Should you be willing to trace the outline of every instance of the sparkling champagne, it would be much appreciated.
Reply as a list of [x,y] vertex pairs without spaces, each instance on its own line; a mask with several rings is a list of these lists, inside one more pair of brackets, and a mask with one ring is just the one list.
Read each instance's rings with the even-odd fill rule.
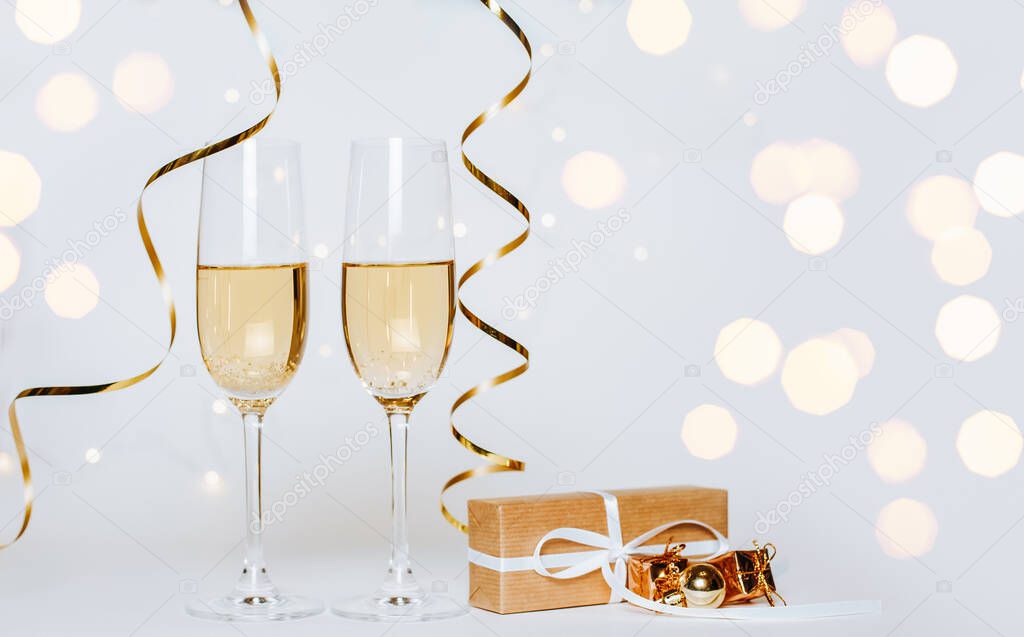
[[197,273],[197,315],[201,352],[205,363],[214,380],[241,410],[263,411],[289,383],[303,355],[307,326],[307,265],[299,264],[257,266],[199,266]]
[[396,264],[366,264],[342,263],[343,288],[342,317],[348,351],[357,373],[364,385],[387,409],[410,410],[436,381],[444,365],[450,345],[455,312],[454,297],[454,261]]

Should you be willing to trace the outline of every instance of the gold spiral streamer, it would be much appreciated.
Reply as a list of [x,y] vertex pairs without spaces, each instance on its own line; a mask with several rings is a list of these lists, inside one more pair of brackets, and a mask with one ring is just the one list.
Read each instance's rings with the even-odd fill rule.
[[10,542],[0,545],[0,550],[12,545],[23,536],[28,527],[32,512],[33,494],[29,457],[16,413],[16,404],[19,399],[40,396],[67,396],[101,394],[131,387],[150,377],[163,364],[170,352],[176,336],[176,312],[171,290],[145,221],[142,200],[147,188],[161,177],[172,171],[238,144],[255,135],[264,128],[275,111],[281,95],[281,82],[278,67],[267,40],[252,12],[247,0],[238,0],[240,8],[273,77],[275,89],[275,103],[269,114],[254,125],[237,134],[177,158],[162,166],[148,178],[141,191],[137,206],[137,220],[139,232],[152,268],[161,288],[170,323],[170,337],[166,350],[159,362],[145,371],[129,378],[89,386],[62,386],[38,387],[22,390],[10,403],[8,411],[12,435],[19,458],[24,487],[24,497],[25,505],[19,530]]
[[[487,390],[505,383],[525,373],[529,367],[529,353],[526,347],[481,319],[462,302],[458,294],[458,308],[470,323],[485,334],[523,357],[523,363],[515,368],[481,382],[460,395],[454,402],[450,410],[450,422],[452,435],[463,446],[475,454],[485,459],[488,463],[460,473],[449,479],[442,487],[440,504],[443,517],[456,528],[464,533],[468,531],[467,524],[457,519],[444,504],[444,496],[448,489],[471,478],[493,473],[511,471],[524,471],[525,462],[487,450],[461,433],[455,424],[454,414],[464,403]],[[528,238],[530,229],[530,213],[526,206],[513,194],[487,175],[468,158],[464,151],[460,149],[463,163],[472,176],[516,209],[526,221],[526,227],[521,234],[475,263],[459,278],[458,287],[460,294],[463,287],[474,275],[516,249]],[[490,119],[518,96],[526,87],[531,76],[532,64],[532,48],[522,29],[499,5],[496,0],[480,0],[518,39],[527,53],[531,68],[514,88],[472,121],[462,134],[461,141],[463,149],[468,138],[484,123]]]

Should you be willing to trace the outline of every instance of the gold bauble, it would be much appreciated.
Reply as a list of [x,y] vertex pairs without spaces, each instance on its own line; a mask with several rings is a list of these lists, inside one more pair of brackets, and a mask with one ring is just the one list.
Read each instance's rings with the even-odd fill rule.
[[679,588],[685,597],[687,606],[693,608],[718,608],[724,600],[726,591],[725,579],[721,572],[713,565],[706,563],[696,563],[687,567],[680,575]]

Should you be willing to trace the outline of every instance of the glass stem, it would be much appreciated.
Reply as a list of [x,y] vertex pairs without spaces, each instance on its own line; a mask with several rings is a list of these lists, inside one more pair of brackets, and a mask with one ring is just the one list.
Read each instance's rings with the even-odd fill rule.
[[[267,574],[263,553],[262,535],[264,528],[262,512],[262,466],[261,466],[263,414],[259,412],[247,412],[242,415],[244,438],[246,531],[244,564],[242,573],[236,585],[236,591],[248,598],[261,598],[276,595],[276,591]],[[258,603],[262,600],[254,599],[252,603]]]
[[423,595],[413,576],[410,565],[407,520],[407,442],[409,423],[409,414],[405,412],[388,412],[390,438],[392,492],[391,496],[392,512],[392,548],[388,578],[382,589],[389,597],[415,598]]

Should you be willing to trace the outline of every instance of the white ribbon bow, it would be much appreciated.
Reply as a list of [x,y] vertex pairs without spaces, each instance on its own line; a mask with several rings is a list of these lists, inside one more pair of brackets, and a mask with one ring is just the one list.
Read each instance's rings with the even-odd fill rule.
[[[716,529],[700,521],[687,519],[663,524],[640,535],[627,543],[623,543],[618,505],[614,495],[601,491],[591,491],[603,498],[606,512],[608,534],[604,535],[591,531],[570,527],[558,528],[544,535],[536,546],[532,558],[534,571],[543,576],[558,579],[572,579],[599,569],[611,590],[611,603],[623,600],[646,609],[678,616],[738,620],[793,620],[875,613],[881,612],[880,601],[851,601],[792,606],[770,607],[745,604],[716,609],[679,607],[653,601],[636,594],[626,588],[626,560],[629,554],[636,553],[645,542],[673,527],[689,525],[703,528],[713,534],[715,541],[692,543],[682,555],[705,554],[708,544],[716,546],[705,559],[712,559],[730,550],[728,540]],[[567,567],[557,572],[549,571],[541,554],[545,544],[557,538],[600,549],[572,554],[576,561],[558,560]]]

